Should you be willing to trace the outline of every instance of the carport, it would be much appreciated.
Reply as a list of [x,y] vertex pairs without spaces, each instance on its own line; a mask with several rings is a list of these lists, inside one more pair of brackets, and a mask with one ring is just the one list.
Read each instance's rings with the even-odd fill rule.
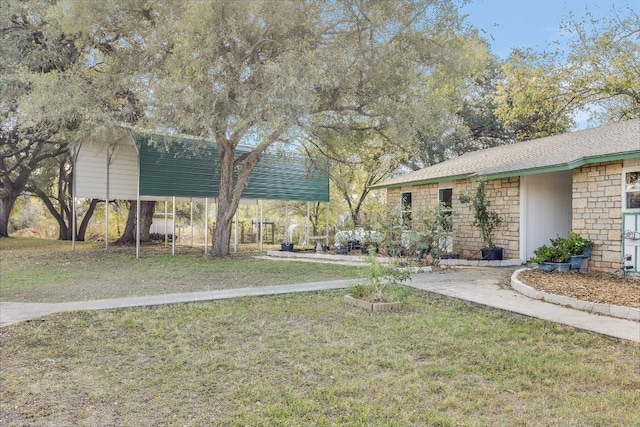
[[[204,203],[207,217],[210,200],[216,202],[218,195],[220,162],[218,152],[214,143],[187,136],[168,136],[125,129],[101,133],[103,135],[85,143],[73,150],[74,183],[73,226],[75,237],[76,199],[83,198],[137,200],[136,256],[140,254],[140,202],[144,200],[155,201],[165,201],[165,218],[167,201],[172,199],[174,210],[176,201]],[[329,203],[329,178],[327,170],[320,170],[303,157],[292,154],[265,153],[252,172],[242,194],[241,204],[255,204],[260,211],[260,228],[262,228],[262,200],[273,200],[317,202]],[[239,146],[236,152],[237,157],[251,150],[251,146]],[[105,243],[108,247],[108,203],[106,212]],[[205,254],[207,250],[207,229],[205,225]],[[173,239],[171,252],[175,254],[175,239]],[[234,246],[237,251],[237,225]]]

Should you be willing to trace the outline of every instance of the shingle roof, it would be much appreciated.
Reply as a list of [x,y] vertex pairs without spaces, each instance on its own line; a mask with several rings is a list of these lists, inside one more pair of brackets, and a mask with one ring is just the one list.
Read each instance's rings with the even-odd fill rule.
[[434,182],[446,180],[479,177],[496,178],[571,169],[587,163],[626,158],[640,157],[640,118],[628,121],[605,125],[588,129],[470,152],[456,158],[404,175],[395,177],[373,187],[374,188],[389,188],[410,184]]

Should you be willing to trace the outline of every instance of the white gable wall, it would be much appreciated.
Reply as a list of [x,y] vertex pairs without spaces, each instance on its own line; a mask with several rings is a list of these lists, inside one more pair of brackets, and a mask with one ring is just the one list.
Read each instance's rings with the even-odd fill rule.
[[[80,198],[98,198],[105,199],[107,195],[107,185],[109,199],[135,200],[137,196],[138,168],[137,161],[137,150],[128,134],[112,146],[95,143],[85,143],[80,147],[75,167],[76,179],[76,196]],[[109,165],[107,165],[108,158],[107,152],[113,150]],[[107,183],[107,166],[109,170],[109,180]]]

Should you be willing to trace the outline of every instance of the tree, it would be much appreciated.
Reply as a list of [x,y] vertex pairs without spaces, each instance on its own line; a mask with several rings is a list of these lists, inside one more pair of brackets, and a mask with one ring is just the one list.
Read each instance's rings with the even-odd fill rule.
[[[309,139],[305,148],[309,157],[313,158],[318,157],[330,161],[330,180],[349,210],[351,223],[355,226],[363,225],[362,211],[370,191],[370,187],[381,182],[396,172],[401,163],[406,157],[406,152],[401,145],[390,143],[383,133],[364,130],[350,129],[339,130],[333,129],[321,129]],[[366,130],[366,125],[360,127]]]
[[60,32],[48,25],[44,19],[45,9],[36,2],[29,3],[13,1],[0,3],[0,189],[0,237],[7,237],[9,217],[16,199],[24,190],[32,173],[42,161],[55,157],[67,151],[65,142],[53,141],[53,137],[62,130],[74,128],[77,124],[71,116],[66,120],[38,120],[23,114],[22,107],[25,98],[33,89],[30,75],[56,73],[69,67],[71,63],[77,60],[78,54],[73,43]]
[[[124,245],[136,242],[137,218],[137,200],[132,200],[128,202],[129,207],[127,221],[122,234],[113,244]],[[140,201],[140,242],[150,242],[150,230],[156,203],[155,201]]]
[[[25,190],[39,197],[58,224],[58,240],[73,240],[73,210],[72,206],[73,184],[71,165],[71,153],[67,151],[57,157],[47,159],[41,162],[38,168],[31,175]],[[87,228],[90,220],[100,200],[91,198],[82,209],[77,209],[76,214],[82,219],[77,227],[75,236],[78,241],[84,241]]]
[[640,15],[630,7],[622,10],[611,8],[611,14],[597,20],[589,13],[581,20],[570,14],[561,25],[561,31],[569,37],[567,53],[553,45],[544,52],[514,50],[504,66],[505,80],[500,86],[497,96],[498,109],[496,113],[508,128],[517,129],[518,139],[527,139],[566,132],[575,125],[576,117],[588,112],[589,120],[597,122],[617,121],[640,117]]
[[[146,97],[147,126],[170,134],[186,133],[215,142],[221,159],[217,214],[212,253],[215,257],[228,254],[232,220],[249,175],[264,152],[280,145],[292,145],[315,129],[364,122],[376,130],[385,130],[397,145],[409,140],[414,125],[422,120],[425,110],[438,108],[440,96],[429,88],[446,86],[454,76],[466,77],[476,58],[485,54],[461,27],[455,0],[428,1],[400,0],[373,2],[350,0],[309,2],[300,1],[282,2],[153,2],[139,0],[92,3],[76,2],[64,6],[66,28],[74,34],[81,35],[97,57],[112,70],[120,70],[120,79],[136,87],[135,93]],[[252,150],[241,155],[235,153],[239,144],[252,145]],[[105,41],[119,40],[108,50],[100,45]]]
[[[0,238],[8,235],[7,223],[15,200],[25,189],[33,172],[39,168],[42,162],[55,158],[67,152],[71,145],[85,137],[101,125],[117,123],[132,123],[141,113],[137,99],[122,81],[117,79],[113,73],[99,68],[100,57],[92,46],[83,44],[80,39],[63,30],[55,11],[65,11],[65,5],[55,1],[19,0],[7,0],[0,3],[0,176]],[[114,50],[121,40],[103,39],[100,44],[103,50]]]

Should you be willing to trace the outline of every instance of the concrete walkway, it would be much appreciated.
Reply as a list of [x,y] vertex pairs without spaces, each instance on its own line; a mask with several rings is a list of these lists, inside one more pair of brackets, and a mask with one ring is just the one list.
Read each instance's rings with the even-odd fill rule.
[[[422,273],[413,275],[409,285],[433,294],[462,300],[478,305],[570,326],[603,335],[625,340],[640,342],[640,323],[632,321],[593,314],[530,298],[505,286],[509,281],[514,269],[492,268],[457,268],[456,270],[443,273]],[[62,303],[28,303],[0,302],[0,327],[24,321],[37,319],[52,313],[85,310],[93,310],[208,301],[246,296],[259,296],[338,289],[345,288],[358,280],[342,280],[338,281],[245,288],[214,291],[148,296]]]

